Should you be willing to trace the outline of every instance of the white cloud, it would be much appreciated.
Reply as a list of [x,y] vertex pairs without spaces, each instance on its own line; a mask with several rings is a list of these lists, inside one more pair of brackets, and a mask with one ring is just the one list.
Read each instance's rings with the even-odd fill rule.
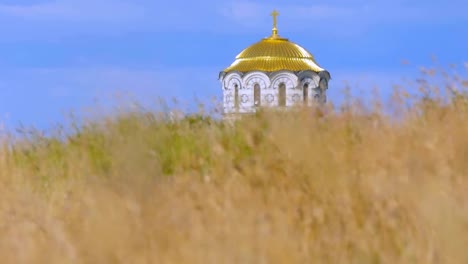
[[296,4],[287,1],[277,5],[269,3],[261,3],[257,1],[241,0],[236,0],[227,3],[219,10],[220,14],[237,25],[240,31],[252,30],[257,31],[271,26],[271,18],[267,15],[275,8],[280,11],[279,24],[279,29],[284,31],[293,32],[314,32],[312,34],[350,37],[367,33],[369,29],[378,28],[384,25],[396,25],[435,24],[440,23],[468,21],[463,3],[456,5],[449,5],[442,3],[436,6],[424,3],[409,5],[400,1],[389,3],[368,3],[364,4],[357,1],[336,3]]
[[92,20],[96,21],[123,20],[133,19],[141,17],[145,15],[145,10],[140,6],[127,2],[111,0],[101,0],[97,1],[85,0],[60,0],[62,1],[45,2],[26,5],[14,5],[0,4],[0,13],[4,16],[35,21],[87,21]]
[[116,35],[134,32],[222,32],[226,25],[218,22],[222,19],[216,12],[217,7],[222,4],[205,0],[194,2],[189,2],[185,0],[160,1],[140,0],[61,0],[49,1],[32,4],[0,4],[0,34],[2,42],[6,41],[40,39],[54,39],[71,36],[99,36]]
[[270,12],[276,7],[280,12],[279,23],[280,32],[295,32],[342,37],[357,36],[367,33],[369,29],[378,28],[385,24],[400,25],[419,23],[437,23],[467,20],[462,3],[450,5],[441,2],[438,6],[422,3],[409,5],[400,0],[389,3],[363,3],[357,0],[320,2],[311,4],[296,1],[286,2],[272,2],[266,3],[259,0],[233,0],[225,2],[219,2],[211,0],[189,1],[183,0],[161,1],[139,0],[56,0],[31,4],[0,4],[0,36],[8,36],[1,39],[28,38],[55,37],[73,35],[98,35],[119,34],[127,32],[185,32],[243,34],[247,32],[263,32],[267,35],[271,26]]

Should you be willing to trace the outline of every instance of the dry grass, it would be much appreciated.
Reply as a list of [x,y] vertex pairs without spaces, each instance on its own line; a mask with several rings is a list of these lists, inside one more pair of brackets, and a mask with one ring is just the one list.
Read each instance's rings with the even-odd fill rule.
[[196,116],[177,121],[142,112],[123,114],[83,126],[71,133],[58,132],[53,136],[25,135],[19,140],[6,139],[0,152],[0,256],[3,263],[467,263],[468,254],[464,246],[468,244],[468,103],[465,96],[455,96],[447,103],[437,100],[421,100],[408,107],[395,95],[392,107],[400,118],[396,121],[383,114],[378,106],[366,111],[357,104],[341,110],[328,109],[326,115],[317,109],[300,110],[294,113],[264,113],[238,121],[232,125]]

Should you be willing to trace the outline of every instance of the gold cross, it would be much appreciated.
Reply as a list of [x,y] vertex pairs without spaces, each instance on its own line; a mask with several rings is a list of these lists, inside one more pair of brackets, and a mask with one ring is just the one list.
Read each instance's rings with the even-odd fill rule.
[[277,17],[279,14],[275,9],[271,14],[271,15],[273,18],[273,22],[272,37],[276,37],[275,38],[278,36],[277,23]]
[[277,26],[277,16],[279,16],[279,14],[275,9],[271,14],[271,15],[273,18],[273,27],[276,28]]

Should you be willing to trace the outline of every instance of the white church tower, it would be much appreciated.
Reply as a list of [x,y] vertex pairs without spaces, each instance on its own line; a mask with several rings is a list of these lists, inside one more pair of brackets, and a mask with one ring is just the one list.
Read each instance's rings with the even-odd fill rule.
[[287,108],[296,105],[303,105],[310,106],[326,102],[326,93],[330,76],[329,72],[320,67],[315,61],[313,55],[300,46],[278,35],[277,24],[278,12],[273,11],[273,26],[272,35],[246,48],[239,54],[231,65],[220,73],[219,78],[222,84],[224,113],[226,117],[243,113],[252,113],[261,107]]

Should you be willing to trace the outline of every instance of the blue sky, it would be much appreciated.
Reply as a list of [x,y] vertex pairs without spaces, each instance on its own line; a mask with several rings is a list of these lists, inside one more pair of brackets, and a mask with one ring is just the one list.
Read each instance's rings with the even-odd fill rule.
[[71,110],[81,113],[98,111],[96,105],[108,105],[117,101],[128,101],[132,98],[146,104],[156,102],[158,97],[174,98],[189,104],[195,97],[201,100],[222,95],[218,78],[219,71],[228,66],[242,49],[271,34],[271,12],[275,7],[280,13],[278,20],[279,33],[309,50],[313,54],[320,65],[331,72],[333,79],[330,84],[329,99],[339,101],[346,80],[352,89],[366,91],[378,86],[384,89],[401,82],[402,78],[415,78],[420,67],[433,65],[431,56],[435,55],[442,65],[455,64],[462,66],[468,61],[468,1],[456,0],[438,1],[404,0],[382,1],[345,0],[312,1],[300,0],[280,1],[242,0],[224,1],[202,0],[195,1],[179,0],[166,1],[134,0],[0,0],[0,122],[10,129],[21,123],[43,128],[61,120]]

